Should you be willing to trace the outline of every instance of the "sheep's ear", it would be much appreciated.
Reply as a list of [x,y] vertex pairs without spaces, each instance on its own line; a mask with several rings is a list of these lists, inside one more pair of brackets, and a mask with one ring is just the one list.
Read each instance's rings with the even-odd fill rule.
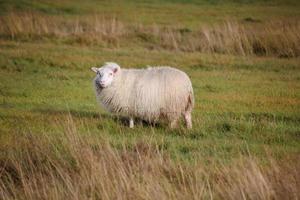
[[90,69],[95,72],[96,74],[98,70],[98,68],[94,67],[93,67]]
[[120,69],[120,67],[117,63],[113,62],[107,62],[106,61],[105,66],[111,68],[113,70],[114,74],[118,72]]
[[114,74],[116,74],[118,72],[120,68],[119,67],[115,67],[113,70]]
[[118,73],[120,70],[121,69],[119,65],[115,64],[117,65],[113,66],[113,70],[114,74]]

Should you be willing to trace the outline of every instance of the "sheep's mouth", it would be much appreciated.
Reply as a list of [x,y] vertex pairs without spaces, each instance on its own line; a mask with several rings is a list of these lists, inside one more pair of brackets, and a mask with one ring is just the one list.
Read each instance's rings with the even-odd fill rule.
[[104,84],[100,84],[99,83],[100,87],[105,88],[106,86]]
[[97,87],[101,89],[105,88],[106,86],[103,84],[98,83],[100,82],[96,82]]

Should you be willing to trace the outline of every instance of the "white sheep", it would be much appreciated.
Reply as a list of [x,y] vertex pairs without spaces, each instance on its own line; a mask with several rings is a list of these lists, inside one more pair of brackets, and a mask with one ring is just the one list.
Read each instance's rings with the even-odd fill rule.
[[175,128],[180,117],[183,116],[185,120],[187,128],[192,128],[192,121],[191,114],[194,104],[194,98],[192,85],[190,79],[184,72],[174,68],[168,67],[149,67],[145,69],[121,69],[118,64],[111,62],[107,62],[105,65],[99,68],[95,67],[90,68],[97,74],[94,80],[94,84],[97,98],[106,109],[112,113],[122,116],[130,117],[129,118],[130,129],[134,127],[134,118],[142,119],[151,122],[157,122],[158,120],[165,119],[168,121],[171,128]]

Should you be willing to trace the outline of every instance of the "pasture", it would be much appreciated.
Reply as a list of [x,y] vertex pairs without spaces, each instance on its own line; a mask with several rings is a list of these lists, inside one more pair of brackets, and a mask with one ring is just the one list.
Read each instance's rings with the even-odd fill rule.
[[[300,23],[300,4],[296,1],[182,1],[98,1],[24,1],[0,1],[0,199],[62,199],[68,197],[74,199],[232,199],[300,199],[300,160]],[[162,65],[173,66],[186,72],[191,78],[195,95],[195,107],[193,113],[193,130],[186,130],[181,122],[179,129],[171,130],[164,124],[154,126],[140,122],[134,129],[130,129],[123,120],[109,114],[97,104],[92,83],[95,74],[89,68],[107,61],[114,61],[124,68],[142,68],[148,65],[157,66]]]

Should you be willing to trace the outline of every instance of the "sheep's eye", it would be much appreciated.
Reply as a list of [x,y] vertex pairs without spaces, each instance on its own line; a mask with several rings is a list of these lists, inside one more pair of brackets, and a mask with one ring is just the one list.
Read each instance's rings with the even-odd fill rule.
[[111,76],[112,76],[112,73],[108,74]]

